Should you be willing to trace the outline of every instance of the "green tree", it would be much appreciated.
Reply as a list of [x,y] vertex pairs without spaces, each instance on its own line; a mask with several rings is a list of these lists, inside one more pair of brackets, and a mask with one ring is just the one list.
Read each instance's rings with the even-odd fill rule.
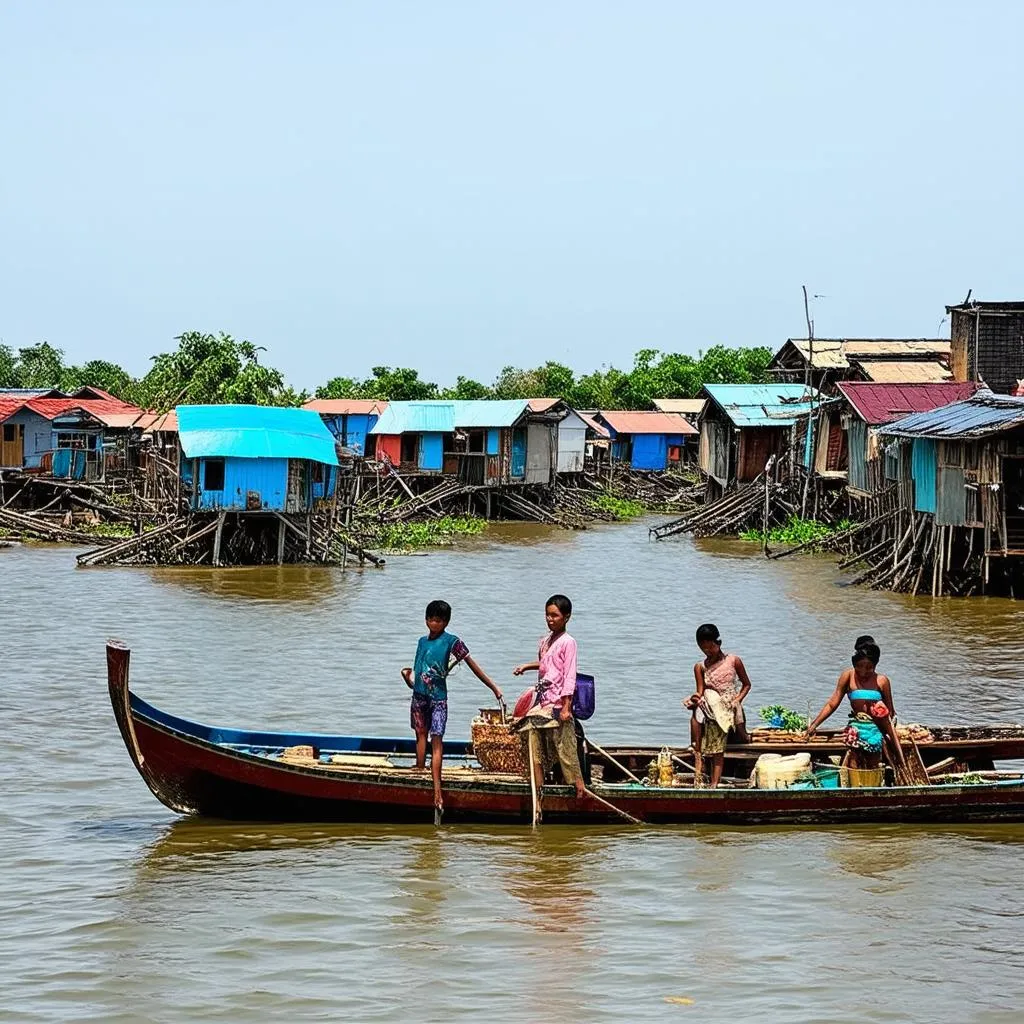
[[341,376],[332,378],[325,384],[318,387],[315,393],[317,398],[326,399],[349,399],[362,397],[361,382],[351,378]]
[[452,387],[445,389],[441,392],[441,397],[446,399],[463,400],[473,400],[488,399],[494,396],[490,388],[476,381],[460,375],[457,377],[456,384]]
[[360,388],[362,393],[359,397],[391,401],[407,401],[436,399],[440,395],[437,384],[420,379],[418,371],[414,369],[382,366],[372,367],[372,377],[362,382]]
[[65,371],[63,351],[45,342],[19,349],[17,362],[19,386],[26,388],[60,388]]
[[125,401],[135,401],[138,384],[121,366],[104,360],[91,360],[80,366],[73,366],[66,368],[61,379],[61,388],[69,392],[84,386],[91,386],[99,388]]
[[222,332],[216,335],[191,330],[177,337],[178,349],[153,356],[153,366],[140,383],[139,398],[148,406],[165,409],[181,403],[199,404],[244,403],[266,405],[279,404],[288,393],[281,371],[259,364],[259,353],[266,350],[245,340],[239,341]]
[[0,388],[13,388],[20,387],[20,371],[14,351],[7,345],[0,344]]

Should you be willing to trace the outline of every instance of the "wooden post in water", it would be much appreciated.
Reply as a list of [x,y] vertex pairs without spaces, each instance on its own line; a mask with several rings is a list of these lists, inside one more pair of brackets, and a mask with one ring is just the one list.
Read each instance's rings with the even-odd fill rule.
[[220,566],[221,543],[222,541],[223,528],[226,517],[226,511],[222,510],[218,514],[218,518],[214,541],[212,564],[215,566]]

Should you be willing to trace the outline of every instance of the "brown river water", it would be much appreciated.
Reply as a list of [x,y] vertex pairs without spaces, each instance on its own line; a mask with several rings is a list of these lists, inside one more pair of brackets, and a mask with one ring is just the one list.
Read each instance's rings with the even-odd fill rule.
[[[709,619],[720,625],[727,648],[743,655],[754,684],[748,708],[779,701],[799,710],[821,706],[862,631],[878,638],[903,721],[1024,721],[1024,606],[993,599],[936,602],[844,588],[831,562],[803,556],[768,564],[741,544],[648,543],[644,523],[570,534],[509,527],[454,550],[391,560],[386,570],[361,572],[299,567],[245,570],[78,570],[68,548],[0,549],[3,750],[0,776],[0,1019],[16,1021],[482,1020],[497,1021],[1015,1022],[1024,1019],[1024,827],[665,828],[285,826],[178,820],[154,800],[131,765],[114,725],[105,692],[103,641],[117,635],[133,647],[132,680],[137,692],[170,712],[217,724],[402,735],[408,732],[407,692],[398,671],[411,660],[427,600],[443,596],[455,606],[452,627],[511,696],[521,688],[510,668],[533,655],[547,595],[561,590],[573,597],[582,668],[598,678],[598,710],[587,731],[599,741],[686,742],[680,698],[691,692],[694,626]],[[449,736],[463,738],[487,691],[463,668],[452,675]]]

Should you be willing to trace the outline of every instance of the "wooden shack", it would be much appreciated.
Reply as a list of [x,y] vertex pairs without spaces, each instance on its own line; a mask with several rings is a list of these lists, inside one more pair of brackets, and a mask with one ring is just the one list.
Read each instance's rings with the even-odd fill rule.
[[954,306],[947,306],[946,310],[951,319],[951,369],[956,380],[982,382],[995,393],[1011,394],[1024,383],[1024,302],[986,302],[972,301]]
[[595,419],[610,432],[612,461],[627,464],[633,471],[650,472],[663,472],[682,463],[686,446],[695,443],[698,437],[698,430],[679,414],[654,411],[629,411],[608,410],[597,412]]
[[366,399],[314,399],[304,403],[303,408],[312,410],[318,413],[341,447],[355,458],[373,459],[375,453],[375,436],[371,432],[389,403],[383,401]]
[[[978,387],[974,383],[955,382],[905,384],[901,385],[866,382],[841,382],[838,386],[842,401],[834,405],[830,423],[832,429],[819,435],[815,465],[816,471],[823,472],[832,467],[831,454],[838,449],[848,453],[848,489],[855,497],[866,497],[887,489],[897,477],[894,463],[891,477],[886,477],[884,448],[879,442],[878,429],[913,414],[933,410],[973,396]],[[837,420],[843,444],[834,443]]]
[[984,553],[985,558],[1024,558],[1024,398],[1000,395],[983,388],[968,398],[930,411],[912,415],[880,429],[879,433],[892,447],[909,451],[909,459],[894,460],[894,465],[910,465],[914,511],[932,516],[936,527],[953,528],[942,536],[955,563],[955,550]]
[[832,394],[839,380],[855,380],[896,383],[940,382],[953,378],[949,367],[950,342],[944,339],[903,339],[789,338],[774,355],[767,368],[773,379],[783,383],[807,383],[827,395]]
[[176,409],[183,481],[192,511],[251,513],[275,512],[308,513],[318,499],[334,493],[337,462],[334,439],[317,413],[312,410],[244,405],[211,405],[203,406],[180,406]]
[[702,389],[701,396],[708,400],[700,421],[699,464],[713,485],[712,490],[721,493],[733,486],[751,481],[763,473],[770,459],[775,456],[775,473],[780,475],[809,462],[807,426],[810,417],[820,403],[820,395],[815,389],[799,384],[709,384]]

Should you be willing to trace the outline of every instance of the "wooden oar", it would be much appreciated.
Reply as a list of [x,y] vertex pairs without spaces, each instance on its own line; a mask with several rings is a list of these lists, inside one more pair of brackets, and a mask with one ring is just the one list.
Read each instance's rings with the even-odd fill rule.
[[584,792],[599,804],[605,807],[632,824],[642,825],[643,822],[601,797],[588,788]]
[[591,739],[587,736],[587,742],[591,748],[604,757],[635,782],[642,784],[640,779],[633,773],[616,759]]
[[529,763],[528,767],[530,783],[532,814],[532,827],[536,828],[538,823],[537,819],[538,815],[538,804],[534,765],[533,735],[532,732],[527,736],[528,755]]

